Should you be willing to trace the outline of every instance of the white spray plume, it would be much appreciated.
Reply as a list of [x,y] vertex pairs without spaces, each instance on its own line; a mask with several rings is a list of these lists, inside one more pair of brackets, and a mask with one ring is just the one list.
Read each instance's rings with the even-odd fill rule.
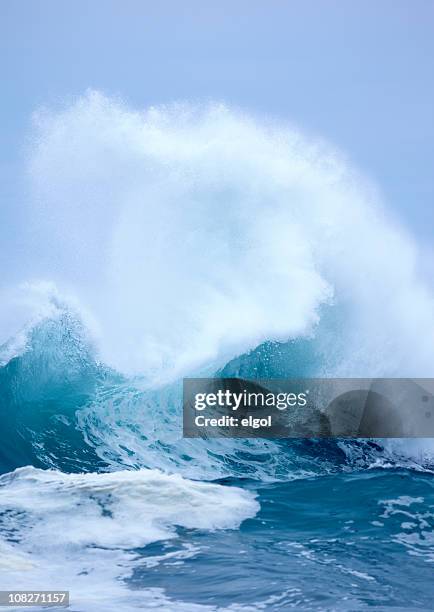
[[321,305],[333,302],[342,308],[346,318],[335,332],[345,334],[345,352],[337,375],[432,375],[434,351],[434,316],[432,295],[417,276],[415,246],[408,236],[389,221],[372,189],[329,147],[307,140],[298,130],[266,124],[220,105],[201,107],[178,105],[135,112],[122,102],[91,91],[64,110],[38,114],[30,167],[34,197],[30,214],[35,256],[40,259],[41,273],[74,292],[99,323],[101,358],[119,369],[165,380],[190,372],[196,367],[246,351],[267,339],[282,340],[315,333]]

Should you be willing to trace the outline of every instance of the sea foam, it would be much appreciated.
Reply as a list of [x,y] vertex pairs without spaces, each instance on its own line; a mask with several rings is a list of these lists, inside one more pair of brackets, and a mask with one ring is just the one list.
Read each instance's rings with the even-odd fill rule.
[[[166,475],[156,470],[125,471],[101,474],[70,474],[27,467],[0,477],[0,538],[0,589],[31,589],[71,589],[74,609],[86,611],[158,609],[165,610],[212,610],[216,608],[175,602],[166,597],[162,589],[128,589],[124,582],[130,579],[139,557],[139,549],[153,542],[166,541],[177,536],[176,527],[200,530],[235,529],[246,519],[255,516],[259,508],[254,494],[239,488],[189,481],[177,475]],[[154,565],[160,562],[182,560],[198,554],[199,548],[186,546],[176,555],[171,554],[150,558],[149,563]],[[9,542],[3,539],[12,534]]]

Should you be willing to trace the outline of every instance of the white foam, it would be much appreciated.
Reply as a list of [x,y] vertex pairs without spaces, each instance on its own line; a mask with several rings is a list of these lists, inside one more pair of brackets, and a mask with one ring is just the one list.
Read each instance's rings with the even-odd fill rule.
[[[434,329],[433,298],[416,270],[417,250],[413,241],[388,219],[376,194],[331,148],[304,138],[298,130],[268,125],[218,105],[207,107],[175,106],[133,111],[121,102],[92,91],[61,112],[39,114],[30,165],[34,197],[29,215],[41,272],[76,293],[94,315],[100,327],[100,346],[103,359],[121,370],[144,374],[156,381],[172,379],[211,361],[220,361],[253,347],[265,339],[282,340],[315,332],[319,306],[333,299],[342,306],[342,319],[336,333],[344,339],[332,338],[326,349],[343,353],[337,375],[432,375]],[[44,243],[51,247],[44,258]]]
[[101,474],[66,474],[55,471],[46,471],[26,467],[0,478],[0,485],[7,484],[2,491],[1,506],[24,511],[35,519],[40,515],[44,521],[32,520],[28,541],[41,546],[51,530],[56,534],[56,545],[74,545],[129,549],[144,546],[152,542],[173,537],[175,526],[208,530],[237,528],[244,519],[255,515],[258,505],[251,493],[238,488],[191,481],[185,479],[178,475],[168,475],[155,470],[125,471]]
[[[254,495],[242,489],[190,481],[176,475],[166,475],[154,470],[127,471],[103,474],[66,474],[26,467],[0,478],[0,512],[8,510],[3,517],[2,534],[11,533],[11,542],[0,541],[2,557],[0,580],[0,588],[11,589],[70,589],[75,610],[132,610],[156,607],[163,610],[191,610],[207,608],[170,601],[160,589],[130,591],[122,581],[131,576],[139,554],[134,550],[153,542],[176,537],[176,526],[208,530],[237,528],[244,519],[255,516],[259,508]],[[191,549],[177,555],[178,560],[194,555],[198,549]],[[154,564],[159,560],[154,556],[149,558]]]

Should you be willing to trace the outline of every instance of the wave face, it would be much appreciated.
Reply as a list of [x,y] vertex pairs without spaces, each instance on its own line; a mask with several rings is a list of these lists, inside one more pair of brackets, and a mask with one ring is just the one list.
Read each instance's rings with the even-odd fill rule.
[[[427,607],[428,564],[434,557],[432,537],[434,444],[428,440],[199,440],[182,438],[181,380],[183,375],[238,376],[245,378],[331,376],[434,376],[434,299],[417,270],[418,250],[411,238],[390,219],[374,189],[328,145],[309,140],[296,129],[261,121],[219,105],[204,107],[176,105],[135,112],[119,101],[92,91],[65,109],[37,114],[29,157],[29,206],[25,217],[33,278],[2,288],[0,298],[0,568],[0,588],[70,588],[78,594],[73,609],[88,611],[156,609],[167,610],[255,610],[288,608],[356,610],[371,606]],[[408,554],[420,583],[419,594],[400,589]],[[228,568],[239,567],[238,581],[228,583]],[[392,573],[376,571],[384,554]],[[324,584],[324,568],[340,578]],[[208,585],[217,585],[214,601]],[[338,543],[346,539],[350,554]],[[51,543],[52,530],[61,534]]]

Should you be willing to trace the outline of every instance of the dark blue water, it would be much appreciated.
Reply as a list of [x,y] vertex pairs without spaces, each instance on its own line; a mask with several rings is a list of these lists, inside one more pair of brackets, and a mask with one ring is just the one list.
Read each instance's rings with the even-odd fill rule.
[[134,586],[161,586],[176,600],[227,606],[234,602],[253,605],[263,602],[270,611],[291,608],[352,610],[369,608],[432,609],[434,546],[434,483],[431,476],[415,474],[407,470],[374,470],[347,475],[342,474],[264,485],[236,483],[258,490],[261,509],[256,518],[246,520],[238,531],[209,533],[190,530],[180,532],[180,538],[169,547],[157,544],[143,551],[144,555],[163,555],[189,544],[199,546],[202,551],[175,569],[169,560],[151,569],[136,570],[130,582]]

